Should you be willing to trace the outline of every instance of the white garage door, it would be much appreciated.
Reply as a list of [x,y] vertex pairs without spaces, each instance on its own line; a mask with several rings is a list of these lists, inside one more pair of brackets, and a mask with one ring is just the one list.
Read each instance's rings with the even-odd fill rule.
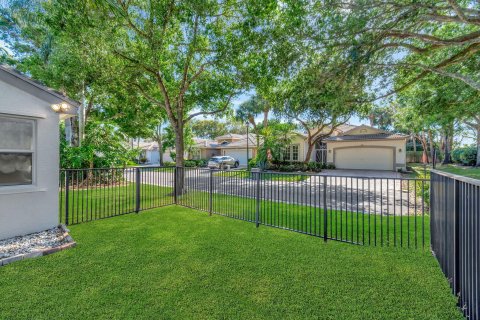
[[225,149],[224,151],[224,155],[233,157],[234,158],[238,161],[241,166],[246,166],[247,164],[247,158],[246,149],[242,150],[243,149]]
[[394,150],[387,148],[361,147],[363,148],[348,148],[335,150],[335,166],[339,169],[354,169],[377,170],[393,170],[393,164]]

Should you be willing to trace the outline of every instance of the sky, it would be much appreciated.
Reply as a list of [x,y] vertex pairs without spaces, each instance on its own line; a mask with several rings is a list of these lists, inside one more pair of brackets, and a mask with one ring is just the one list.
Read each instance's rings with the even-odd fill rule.
[[[236,109],[244,102],[254,95],[254,91],[249,91],[247,92],[242,94],[235,98],[232,102],[233,108]],[[357,116],[353,116],[348,123],[354,125],[360,125],[362,124],[369,125],[369,121],[366,119],[361,119]],[[257,121],[261,121],[263,116],[259,115],[256,119]],[[204,117],[204,119],[212,119],[212,117]]]

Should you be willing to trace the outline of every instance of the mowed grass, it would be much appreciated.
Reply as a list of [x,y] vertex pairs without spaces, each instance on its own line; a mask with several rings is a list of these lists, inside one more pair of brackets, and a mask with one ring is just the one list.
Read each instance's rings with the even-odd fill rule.
[[[136,197],[137,187],[136,183],[123,182],[118,186],[99,186],[80,189],[70,189],[68,200],[68,220],[69,224],[75,224],[133,212],[136,211]],[[166,187],[147,184],[140,184],[140,210],[144,210],[174,203],[173,191],[173,187]],[[61,190],[60,195],[60,207],[59,218],[61,223],[66,223],[67,207],[65,190]]]
[[[260,212],[260,224],[277,227],[323,237],[325,229],[325,215],[327,220],[326,228],[328,238],[368,245],[408,247],[429,250],[430,236],[430,221],[428,213],[421,206],[417,206],[417,214],[413,214],[414,210],[410,209],[410,215],[397,209],[394,216],[390,211],[390,215],[369,213],[368,208],[356,208],[339,210],[329,209],[325,212],[322,207],[318,207],[274,201],[261,200],[259,208]],[[191,190],[177,199],[179,204],[209,212],[210,210],[214,213],[252,222],[256,222],[256,208],[257,204],[256,199],[215,193],[212,197],[212,205],[210,209],[210,196],[207,192]]]
[[[456,165],[452,164],[446,165],[437,164],[436,169],[442,171],[454,174],[468,177],[476,179],[480,179],[480,167],[464,166]],[[413,172],[411,176],[414,177],[424,177],[425,168],[426,170],[426,178],[429,179],[430,175],[431,166],[427,166],[426,169],[423,164],[408,164],[408,166],[412,167]]]
[[[422,214],[421,206],[417,206],[417,215],[408,214],[399,210],[392,215],[369,214],[368,208],[353,208],[354,211],[328,209],[326,214],[327,222],[327,236],[333,239],[362,244],[382,246],[395,246],[428,249],[430,238],[430,223],[428,214]],[[69,225],[135,212],[136,207],[136,185],[132,183],[124,186],[73,190],[69,191]],[[260,201],[260,224],[282,228],[323,237],[325,228],[325,211],[320,207],[311,206],[264,200]],[[247,221],[255,222],[256,199],[216,193],[212,195],[212,205],[210,209],[210,196],[208,192],[190,189],[183,195],[178,197],[178,204],[215,213]],[[168,205],[174,203],[173,188],[143,184],[141,188],[141,210]],[[62,192],[60,199],[60,221],[64,224],[66,220],[65,207],[65,196]]]
[[78,244],[76,248],[39,258],[20,261],[0,268],[0,319],[350,319],[462,319],[448,285],[435,260],[428,252],[390,248],[361,247],[332,241],[327,243],[318,238],[271,228],[255,228],[244,222],[204,213],[177,206],[171,206],[73,226],[70,232]]

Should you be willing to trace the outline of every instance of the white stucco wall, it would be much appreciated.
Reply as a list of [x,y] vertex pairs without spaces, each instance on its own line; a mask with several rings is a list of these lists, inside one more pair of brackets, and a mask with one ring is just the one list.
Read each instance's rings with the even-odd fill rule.
[[[39,93],[36,97],[31,93],[39,90],[30,85],[13,79],[0,74],[0,114],[7,115],[17,115],[36,120],[35,139],[35,151],[33,163],[33,184],[21,186],[0,186],[0,239],[41,231],[59,225],[59,214],[58,210],[59,200],[58,182],[59,176],[59,116],[50,109],[51,103],[59,103],[60,100],[46,93]],[[27,93],[23,89],[32,92]]]
[[366,152],[361,148],[362,146],[366,147],[370,146],[379,147],[390,147],[395,148],[395,166],[394,170],[402,169],[406,169],[406,140],[402,139],[396,140],[386,140],[370,141],[351,141],[335,142],[327,141],[327,163],[334,163],[334,159],[335,149],[349,147],[353,147],[357,148],[357,153]]
[[307,147],[306,144],[305,139],[303,136],[295,134],[292,138],[290,145],[298,145],[299,147],[299,157],[298,161],[302,163],[305,159],[307,151]]

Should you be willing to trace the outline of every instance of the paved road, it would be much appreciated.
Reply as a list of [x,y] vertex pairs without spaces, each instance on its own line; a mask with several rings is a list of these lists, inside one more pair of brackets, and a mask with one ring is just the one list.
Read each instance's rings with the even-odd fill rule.
[[[302,181],[281,181],[261,180],[260,185],[261,198],[281,203],[289,203],[307,205],[315,207],[324,207],[324,194],[326,194],[326,206],[333,209],[390,215],[411,215],[415,213],[422,213],[423,208],[421,200],[415,201],[415,181],[402,180],[399,174],[391,172],[360,172],[341,170],[329,170],[317,175],[312,175]],[[211,178],[209,169],[194,169],[186,168],[185,173],[185,185],[187,192],[191,190],[210,191],[210,181],[213,181],[213,193],[233,195],[241,197],[254,198],[257,192],[255,179],[242,177],[242,173],[232,176],[232,172],[215,172]],[[142,176],[142,183],[165,186],[173,186],[174,175],[171,170],[148,170]],[[270,174],[278,179],[287,175]],[[324,187],[325,180],[327,185],[325,192]]]

